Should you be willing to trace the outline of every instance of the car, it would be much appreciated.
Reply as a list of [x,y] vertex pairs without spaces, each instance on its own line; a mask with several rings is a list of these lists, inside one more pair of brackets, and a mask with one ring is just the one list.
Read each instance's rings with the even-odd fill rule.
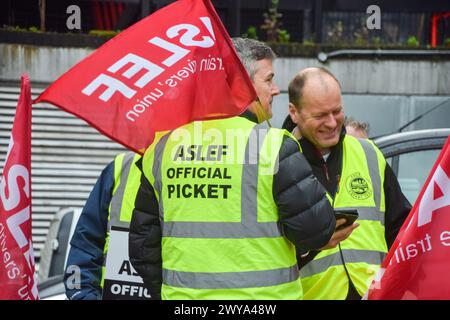
[[47,278],[46,280],[38,284],[38,288],[39,296],[41,300],[66,300],[65,289],[63,281],[63,274]]
[[396,133],[376,138],[373,140],[385,157],[397,177],[402,190],[409,201],[413,204],[415,201],[430,172],[445,142],[450,134],[450,128],[435,129],[419,130]]
[[41,300],[63,300],[66,298],[65,293],[65,288],[63,282],[63,276],[70,247],[70,240],[73,233],[79,217],[81,213],[82,208],[68,207],[60,210],[56,213],[51,222],[45,243],[41,253],[38,275],[38,291]]

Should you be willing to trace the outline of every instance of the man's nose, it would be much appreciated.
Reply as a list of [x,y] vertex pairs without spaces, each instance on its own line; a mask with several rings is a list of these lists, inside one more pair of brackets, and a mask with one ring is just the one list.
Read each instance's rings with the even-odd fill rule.
[[337,124],[337,121],[335,116],[331,113],[327,116],[325,123],[326,126],[331,128],[335,128]]
[[280,94],[280,90],[276,84],[274,83],[273,83],[271,88],[271,92],[272,96],[275,96]]

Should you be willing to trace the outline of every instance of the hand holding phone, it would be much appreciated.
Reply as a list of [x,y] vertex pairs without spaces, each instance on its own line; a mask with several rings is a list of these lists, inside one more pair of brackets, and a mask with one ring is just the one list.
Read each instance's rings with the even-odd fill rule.
[[349,226],[353,224],[359,216],[357,210],[345,210],[339,209],[335,211],[335,214],[336,220],[343,219],[347,220],[346,221],[345,223],[339,226],[336,230],[340,230]]

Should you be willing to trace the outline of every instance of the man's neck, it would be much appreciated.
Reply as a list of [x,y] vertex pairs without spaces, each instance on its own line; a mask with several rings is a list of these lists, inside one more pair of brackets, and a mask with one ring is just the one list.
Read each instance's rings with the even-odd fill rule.
[[292,134],[297,140],[300,140],[302,136],[299,128],[297,126],[293,129]]
[[256,123],[258,123],[258,120],[255,114],[248,109],[244,111],[240,116],[246,118],[246,119]]

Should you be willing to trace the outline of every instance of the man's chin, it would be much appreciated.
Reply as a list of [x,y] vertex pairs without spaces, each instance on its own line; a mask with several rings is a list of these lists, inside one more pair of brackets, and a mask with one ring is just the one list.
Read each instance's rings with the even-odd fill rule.
[[332,147],[336,145],[339,141],[339,139],[335,139],[335,138],[333,139],[328,139],[320,141],[319,140],[320,145],[320,148],[325,149],[331,148]]

